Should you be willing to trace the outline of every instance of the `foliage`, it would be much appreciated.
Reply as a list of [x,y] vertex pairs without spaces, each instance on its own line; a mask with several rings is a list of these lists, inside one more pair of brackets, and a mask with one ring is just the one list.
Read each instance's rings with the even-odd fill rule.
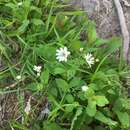
[[[128,86],[125,79],[130,72],[121,57],[119,60],[116,53],[121,47],[122,42],[120,38],[102,39],[97,36],[94,22],[88,19],[82,11],[74,11],[76,10],[67,11],[70,7],[66,5],[62,5],[58,0],[25,0],[20,4],[15,0],[0,0],[0,50],[1,58],[4,63],[4,67],[0,73],[1,91],[9,93],[14,90],[18,93],[20,91],[30,91],[34,95],[39,102],[47,97],[48,101],[51,105],[49,114],[47,119],[38,120],[37,113],[37,105],[32,108],[30,115],[23,115],[26,120],[21,123],[12,119],[9,124],[8,129],[13,129],[28,130],[32,128],[36,130],[43,130],[41,129],[50,130],[130,130],[129,100],[125,92]],[[67,62],[59,62],[56,58],[56,50],[66,46],[70,52]],[[85,60],[83,56],[89,53],[93,54],[94,58],[99,60],[90,67]],[[33,65],[41,65],[42,69],[39,77],[33,69]],[[17,82],[15,88],[9,88],[5,87],[9,78],[11,83]],[[87,91],[83,91],[81,87],[85,85],[88,87]],[[16,79],[17,75],[21,75],[21,80]]]

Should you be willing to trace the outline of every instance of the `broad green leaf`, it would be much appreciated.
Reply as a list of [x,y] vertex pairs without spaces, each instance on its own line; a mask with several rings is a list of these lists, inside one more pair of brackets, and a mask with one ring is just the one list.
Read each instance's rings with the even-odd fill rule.
[[64,92],[66,92],[68,90],[69,86],[67,82],[65,80],[61,79],[56,79],[56,83],[58,88],[62,90]]
[[74,98],[71,94],[67,94],[65,98],[68,103],[73,103],[74,102]]
[[27,86],[26,88],[32,91],[40,91],[45,87],[41,84],[37,83],[32,83],[28,85]]
[[101,107],[102,107],[108,104],[109,102],[105,96],[95,96],[94,99],[96,100],[96,104]]
[[58,68],[54,68],[54,74],[61,74],[67,71],[63,68],[57,67]]
[[37,26],[38,25],[44,25],[44,22],[40,19],[36,19],[34,17],[31,21],[33,24]]
[[47,69],[45,69],[41,74],[40,78],[42,83],[45,85],[48,84],[49,76],[49,70]]
[[94,24],[95,23],[89,22],[87,32],[87,34],[88,38],[87,36],[88,40],[88,44],[91,44],[95,42],[97,38],[96,28]]
[[127,112],[123,112],[117,111],[116,113],[118,117],[118,118],[120,121],[123,127],[126,128],[130,127],[130,117]]
[[111,39],[106,43],[107,47],[106,53],[108,54],[112,53],[116,51],[122,46],[122,42],[121,38],[118,38],[116,37]]
[[79,50],[81,46],[81,42],[79,41],[72,41],[70,44],[72,49],[76,51],[80,51]]
[[65,112],[69,113],[73,111],[75,107],[76,106],[66,106],[65,108]]
[[117,122],[112,120],[112,119],[109,118],[104,115],[104,114],[99,111],[98,111],[95,116],[95,120],[96,119],[100,121],[105,124],[112,126],[116,126],[117,124]]
[[70,81],[69,86],[70,84],[70,88],[75,87],[80,87],[80,85],[82,82],[82,81],[79,77],[75,77]]
[[90,97],[93,97],[95,93],[93,89],[89,87],[89,89],[85,92],[85,96],[88,100]]
[[58,124],[54,123],[47,123],[44,125],[44,129],[47,130],[62,130]]
[[107,41],[108,40],[99,38],[95,41],[94,45],[95,43],[96,47],[98,47],[102,45],[106,44]]
[[86,110],[87,114],[91,117],[95,116],[96,112],[96,101],[94,101],[90,99],[89,98],[88,103]]
[[55,61],[56,59],[56,54],[55,56],[56,52],[56,48],[55,48],[51,46],[45,45],[41,45],[35,48],[34,49],[35,53],[39,56],[41,56],[45,58],[45,60],[51,61]]
[[71,69],[67,71],[67,79],[69,80],[75,76],[76,72],[76,70],[72,68]]

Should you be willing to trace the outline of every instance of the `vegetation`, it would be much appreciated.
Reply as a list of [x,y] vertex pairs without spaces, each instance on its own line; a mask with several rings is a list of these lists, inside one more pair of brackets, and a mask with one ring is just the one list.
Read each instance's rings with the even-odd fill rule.
[[[127,89],[130,83],[127,82],[127,78],[130,73],[129,69],[125,64],[121,54],[119,59],[117,52],[121,52],[122,40],[116,37],[109,39],[102,39],[97,36],[94,22],[88,19],[83,11],[77,11],[70,9],[69,5],[64,5],[58,0],[24,0],[22,3],[15,0],[0,0],[0,53],[3,66],[0,72],[0,89],[2,94],[15,92],[18,98],[19,108],[19,112],[22,116],[21,120],[10,119],[7,128],[9,130],[28,130],[32,129],[37,130],[110,130],[130,130],[130,118],[129,111],[130,101],[126,92]],[[21,94],[22,92],[26,93],[31,92],[31,97],[26,106],[24,100]],[[42,105],[42,111],[40,114],[38,105],[43,103],[43,99],[47,103]],[[36,101],[38,103],[33,103],[32,96]],[[13,83],[13,87],[9,85]]]

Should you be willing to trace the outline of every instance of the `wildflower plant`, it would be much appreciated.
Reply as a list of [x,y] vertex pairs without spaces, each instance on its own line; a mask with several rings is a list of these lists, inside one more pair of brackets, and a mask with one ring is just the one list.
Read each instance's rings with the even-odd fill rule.
[[[24,116],[24,121],[22,122],[15,117],[9,121],[7,129],[18,129],[27,130],[31,129],[40,130],[113,130],[130,130],[130,122],[129,109],[130,103],[126,92],[128,85],[126,78],[130,73],[129,67],[126,66],[122,58],[117,58],[116,52],[120,50],[122,43],[121,39],[116,37],[109,39],[102,39],[97,36],[94,22],[88,19],[84,13],[85,12],[72,10],[67,12],[69,5],[62,5],[60,0],[41,0],[37,1],[33,0],[25,0],[21,3],[11,0],[1,0],[0,3],[0,28],[0,51],[2,59],[4,63],[4,69],[0,72],[1,88],[4,88],[4,83],[9,79],[14,82],[19,79],[19,82],[13,88],[9,88],[9,90],[3,89],[1,91],[7,93],[16,92],[19,100],[19,110],[20,115]],[[31,94],[31,101],[28,101],[26,107],[22,104],[24,101],[23,96],[19,95],[22,92]],[[21,80],[21,76],[15,77],[19,73],[25,77]],[[81,35],[83,33],[86,35],[83,39]],[[43,113],[47,115],[40,116],[39,113]],[[39,117],[45,117],[43,118],[37,118]]]

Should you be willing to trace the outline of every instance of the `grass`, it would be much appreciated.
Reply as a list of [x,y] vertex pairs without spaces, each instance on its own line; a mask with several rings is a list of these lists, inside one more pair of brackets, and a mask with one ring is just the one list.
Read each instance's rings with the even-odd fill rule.
[[[25,0],[21,2],[16,0],[0,0],[0,55],[1,60],[0,67],[0,91],[3,96],[3,101],[6,107],[3,119],[1,122],[1,129],[14,130],[18,129],[21,130],[28,130],[32,129],[39,130],[102,130],[130,130],[129,101],[127,90],[129,87],[129,82],[126,78],[130,75],[130,70],[121,56],[117,58],[117,54],[122,50],[122,42],[121,38],[115,37],[108,39],[102,39],[97,36],[96,32],[95,23],[87,18],[86,14],[82,11],[74,11],[70,5],[66,5],[57,0],[49,1],[51,0]],[[67,51],[70,52],[66,61],[59,62],[59,58],[57,59],[56,53],[61,47],[63,52],[64,47],[67,47]],[[12,116],[8,116],[11,112]],[[15,100],[8,100],[13,98]],[[6,110],[9,109],[10,113]]]

